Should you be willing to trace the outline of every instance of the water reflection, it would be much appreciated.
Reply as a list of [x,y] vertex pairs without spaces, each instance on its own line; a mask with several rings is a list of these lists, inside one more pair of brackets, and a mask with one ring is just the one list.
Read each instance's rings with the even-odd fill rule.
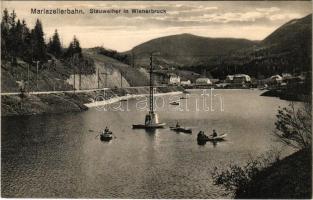
[[212,144],[214,146],[212,147],[217,147],[217,146],[219,142],[224,142],[222,141],[201,141],[197,140],[197,144],[201,146],[203,146],[207,144],[208,143]]
[[150,136],[153,136],[154,137],[157,132],[157,129],[144,129],[146,133]]

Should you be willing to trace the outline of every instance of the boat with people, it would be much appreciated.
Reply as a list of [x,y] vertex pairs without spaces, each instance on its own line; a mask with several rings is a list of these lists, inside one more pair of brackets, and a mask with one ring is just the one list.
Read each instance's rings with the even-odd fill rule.
[[227,135],[228,134],[216,135],[218,134],[214,135],[210,135],[210,136],[205,135],[203,131],[200,131],[197,136],[197,141],[199,142],[214,141],[212,142],[224,141],[226,139]]
[[132,125],[133,129],[152,129],[165,128],[163,127],[167,124],[165,123],[160,123],[158,117],[157,113],[154,112],[154,103],[153,78],[152,54],[151,53],[150,60],[150,72],[149,70],[150,76],[150,86],[149,105],[149,111],[147,115],[145,117],[145,123],[143,124],[134,124]]
[[179,127],[170,127],[170,131],[171,130],[178,132],[188,133],[192,133],[192,129],[191,128]]
[[170,102],[171,105],[179,105],[179,102],[173,101],[175,102]]
[[223,134],[218,136],[212,137],[214,136],[208,136],[208,141],[222,141],[226,140],[227,134]]
[[106,127],[100,134],[100,140],[103,141],[109,141],[113,138],[113,134],[112,131],[111,131]]
[[192,129],[190,128],[181,127],[179,123],[177,122],[175,127],[170,127],[170,131],[171,130],[178,132],[188,133],[192,133]]

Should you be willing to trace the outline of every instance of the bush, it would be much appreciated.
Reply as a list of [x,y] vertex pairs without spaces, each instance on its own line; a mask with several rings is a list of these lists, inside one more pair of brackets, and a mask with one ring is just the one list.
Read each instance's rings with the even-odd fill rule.
[[216,166],[211,174],[213,179],[213,184],[221,186],[225,188],[226,192],[231,193],[235,192],[234,196],[245,196],[244,194],[246,193],[252,180],[265,168],[271,166],[272,164],[280,159],[280,153],[277,149],[273,149],[255,158],[251,158],[244,166],[240,166],[235,164],[230,164],[226,170],[225,169],[219,170]]
[[312,116],[311,111],[312,107],[310,102],[305,102],[297,110],[292,102],[288,107],[282,108],[278,110],[278,114],[276,115],[277,119],[276,124],[275,122],[276,129],[273,133],[277,140],[287,145],[299,150],[303,149],[307,149],[311,148],[312,132]]
[[[312,187],[306,186],[302,187],[302,183],[301,178],[305,180],[310,179],[311,174],[307,172],[310,166],[302,163],[309,163],[304,159],[306,161],[301,161],[303,158],[295,156],[294,161],[290,161],[285,160],[285,166],[282,167],[273,172],[271,167],[280,162],[278,162],[280,158],[280,152],[276,150],[272,150],[254,159],[249,160],[246,165],[240,166],[232,164],[225,170],[219,171],[216,167],[212,173],[213,184],[222,186],[229,192],[234,192],[235,197],[252,197],[254,198],[262,196],[266,197],[276,195],[291,197],[292,196],[301,197],[305,194],[310,193]],[[312,129],[311,125],[312,121],[311,110],[311,102],[305,102],[297,110],[292,102],[289,107],[281,108],[278,111],[276,124],[276,129],[273,133],[276,138],[277,139],[284,144],[303,151],[298,152],[311,152],[311,145]],[[260,190],[259,186],[266,188],[267,193],[259,192],[257,191]],[[296,173],[296,176],[302,174],[299,172],[303,172],[301,177],[294,178],[292,173]],[[269,177],[267,181],[263,180],[266,173]],[[271,179],[275,176],[275,180]],[[260,185],[256,184],[258,181]]]

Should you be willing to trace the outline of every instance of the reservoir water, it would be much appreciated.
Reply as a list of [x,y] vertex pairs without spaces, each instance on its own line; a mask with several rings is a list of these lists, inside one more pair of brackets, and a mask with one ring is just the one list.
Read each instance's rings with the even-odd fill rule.
[[[276,98],[260,96],[261,91],[255,90],[214,90],[214,98],[207,97],[204,107],[202,90],[191,91],[186,100],[175,97],[165,96],[157,100],[159,120],[168,124],[167,128],[149,131],[132,129],[132,124],[143,123],[146,111],[137,110],[146,103],[137,99],[132,99],[127,101],[106,106],[106,111],[102,108],[92,108],[86,112],[50,115],[2,118],[1,137],[2,147],[1,185],[2,197],[28,197],[97,198],[225,198],[223,189],[212,184],[211,173],[215,166],[222,168],[231,163],[243,164],[252,156],[258,155],[281,144],[274,141],[271,133],[274,129],[275,115],[279,106],[287,106],[288,102]],[[209,142],[204,145],[197,145],[196,136],[201,129],[207,134],[211,134],[213,128],[219,133],[228,133],[227,141],[214,145]],[[103,129],[107,125],[116,137],[110,142],[100,142],[97,131]],[[168,127],[175,125],[177,120],[183,126],[193,128],[193,134],[176,133],[171,131]],[[180,101],[180,106],[173,106],[168,103],[173,100]]]

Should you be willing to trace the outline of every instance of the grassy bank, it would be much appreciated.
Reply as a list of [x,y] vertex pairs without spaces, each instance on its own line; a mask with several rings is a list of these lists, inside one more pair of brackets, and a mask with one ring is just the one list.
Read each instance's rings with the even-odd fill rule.
[[[95,91],[83,93],[67,93],[49,94],[27,95],[27,94],[23,97],[20,95],[16,95],[2,96],[1,103],[1,116],[9,116],[28,115],[47,114],[60,113],[75,112],[79,112],[84,111],[88,109],[84,104],[90,103],[96,100],[100,97],[102,98],[98,100],[107,100],[115,97],[119,97],[127,95],[138,94],[149,94],[149,87],[137,87],[135,88],[116,88],[110,89],[103,91]],[[183,87],[160,87],[156,88],[156,93],[165,93],[179,91],[183,91]]]
[[312,176],[311,172],[312,164],[311,157],[312,159],[311,151],[307,150],[301,150],[285,158],[274,163],[270,166],[260,171],[250,182],[242,193],[238,193],[234,198],[260,198],[265,199],[269,198],[290,199],[312,199]]

